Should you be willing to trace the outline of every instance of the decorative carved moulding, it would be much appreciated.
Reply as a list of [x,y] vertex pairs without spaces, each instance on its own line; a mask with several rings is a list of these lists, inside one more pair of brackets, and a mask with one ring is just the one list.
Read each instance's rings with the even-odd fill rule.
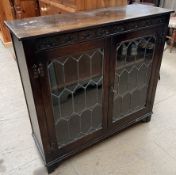
[[47,49],[55,47],[64,46],[80,42],[82,42],[93,39],[98,38],[100,38],[116,34],[122,34],[122,33],[135,31],[142,28],[145,28],[154,26],[164,24],[167,22],[167,18],[164,16],[165,17],[160,17],[150,18],[143,20],[137,19],[139,20],[124,23],[120,23],[109,26],[110,25],[97,28],[87,29],[75,32],[72,32],[65,34],[58,35],[57,38],[55,35],[54,37],[50,36],[45,38],[37,38],[35,43],[36,43],[35,47],[37,52]]

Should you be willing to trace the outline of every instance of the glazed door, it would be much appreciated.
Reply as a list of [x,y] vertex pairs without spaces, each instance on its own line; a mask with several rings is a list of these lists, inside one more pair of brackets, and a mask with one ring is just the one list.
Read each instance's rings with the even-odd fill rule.
[[79,141],[79,145],[86,143],[100,135],[107,126],[107,112],[106,108],[107,96],[106,97],[107,78],[105,74],[107,67],[107,54],[105,48],[105,40],[98,40],[95,42],[90,42],[72,45],[65,47],[48,50],[37,54],[37,58],[42,58],[41,62],[44,68],[45,76],[41,77],[40,80],[42,88],[43,98],[50,137],[50,141],[56,145],[57,145],[57,149],[67,150],[67,152],[75,147]]
[[[158,28],[145,31],[146,30],[125,34],[120,36],[116,36],[112,38],[112,45],[111,49],[112,57],[111,70],[110,79],[111,85],[110,92],[109,125],[123,127],[123,125],[127,125],[132,122],[139,120],[139,117],[143,117],[147,115],[151,115],[153,103],[153,97],[155,92],[157,81],[158,80],[153,78],[157,76],[159,70],[157,62],[162,58],[161,53],[163,48],[163,44],[158,45],[157,38],[157,31],[161,30]],[[160,51],[156,51],[160,49]]]

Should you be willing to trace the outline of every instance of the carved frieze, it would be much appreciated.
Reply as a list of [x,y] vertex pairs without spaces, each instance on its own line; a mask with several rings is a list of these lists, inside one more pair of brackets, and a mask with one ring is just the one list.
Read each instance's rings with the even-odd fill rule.
[[64,34],[59,34],[56,36],[50,36],[42,38],[36,39],[36,52],[41,51],[43,50],[61,46],[64,46],[72,44],[90,40],[98,38],[101,38],[116,34],[122,34],[122,33],[134,31],[145,28],[158,25],[164,23],[162,24],[167,23],[167,18],[165,17],[157,17],[153,18],[148,18],[144,19],[142,18],[135,21],[127,22],[123,22],[116,24],[93,28],[89,29],[85,29],[80,31]]

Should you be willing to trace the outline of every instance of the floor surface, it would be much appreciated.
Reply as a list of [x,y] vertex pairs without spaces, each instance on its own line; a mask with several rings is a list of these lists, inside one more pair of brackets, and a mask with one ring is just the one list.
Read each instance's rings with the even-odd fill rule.
[[[171,53],[167,50],[164,54],[163,62],[161,70],[161,80],[159,81],[154,108],[154,114],[151,122],[146,124],[140,123],[109,139],[77,155],[61,164],[52,175],[176,175],[176,77],[176,50]],[[41,160],[31,135],[31,129],[19,75],[16,63],[12,50],[6,49],[0,42],[0,175],[47,175],[46,170]]]

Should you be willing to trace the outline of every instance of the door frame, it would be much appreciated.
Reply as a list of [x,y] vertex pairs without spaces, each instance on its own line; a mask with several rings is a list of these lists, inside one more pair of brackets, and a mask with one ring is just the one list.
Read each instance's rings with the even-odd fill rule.
[[[111,128],[122,128],[126,125],[129,125],[130,123],[134,123],[134,121],[139,121],[143,118],[145,118],[152,115],[152,111],[154,98],[158,79],[156,79],[157,75],[159,75],[159,71],[160,67],[157,66],[159,61],[161,61],[162,57],[160,54],[161,53],[160,49],[162,49],[165,47],[158,42],[159,39],[158,34],[163,32],[164,30],[165,32],[165,25],[161,25],[156,27],[151,27],[150,30],[148,28],[143,30],[139,30],[134,32],[129,32],[124,34],[118,35],[114,35],[111,39],[111,60],[112,60],[110,64],[110,80],[109,99],[108,120],[108,127]],[[115,78],[116,52],[115,52],[117,44],[123,41],[127,41],[133,39],[147,36],[154,36],[156,39],[155,52],[154,50],[153,61],[151,71],[151,76],[149,82],[147,93],[147,96],[146,107],[138,111],[129,114],[125,117],[121,119],[120,119],[113,123],[113,92],[114,80]]]
[[[108,77],[109,67],[109,50],[108,43],[111,41],[103,38],[76,44],[52,49],[38,52],[35,56],[38,62],[42,64],[43,65],[43,69],[45,76],[40,77],[39,80],[41,88],[42,94],[43,103],[47,122],[47,128],[49,136],[49,142],[51,143],[52,147],[52,153],[49,153],[54,157],[60,157],[65,155],[81,146],[90,143],[92,143],[90,142],[99,138],[104,134],[107,129],[108,103],[108,95],[109,81]],[[102,129],[99,130],[92,133],[91,134],[79,139],[78,140],[67,145],[59,149],[58,149],[56,136],[56,132],[54,122],[54,116],[52,107],[52,103],[50,93],[49,77],[47,69],[48,62],[52,60],[56,59],[62,56],[70,55],[75,53],[79,53],[90,50],[96,49],[97,48],[103,48],[104,50],[104,63],[103,72],[104,76],[103,80],[104,88],[102,103],[103,112]]]

